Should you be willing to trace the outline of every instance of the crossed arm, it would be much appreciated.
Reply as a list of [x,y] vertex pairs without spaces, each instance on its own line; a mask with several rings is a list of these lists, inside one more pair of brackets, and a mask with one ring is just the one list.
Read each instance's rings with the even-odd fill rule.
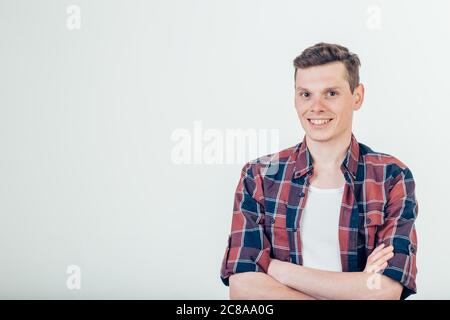
[[230,275],[230,299],[297,299],[302,300],[325,299],[399,299],[403,288],[401,283],[379,273],[387,266],[387,261],[393,257],[393,246],[385,247],[379,245],[368,258],[365,270],[361,272],[333,272],[314,269],[275,259],[271,260],[267,274],[260,272],[247,272]]

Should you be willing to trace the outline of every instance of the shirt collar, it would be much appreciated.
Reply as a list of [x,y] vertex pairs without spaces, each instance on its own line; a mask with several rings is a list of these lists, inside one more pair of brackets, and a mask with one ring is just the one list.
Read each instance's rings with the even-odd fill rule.
[[[306,144],[306,135],[305,135],[302,142],[298,147],[299,148],[294,170],[294,178],[298,178],[306,174],[312,170],[313,164],[312,157]],[[353,179],[356,179],[356,174],[358,166],[359,152],[359,145],[353,133],[351,135],[351,141],[344,159],[341,166],[342,169],[348,171],[352,175]]]

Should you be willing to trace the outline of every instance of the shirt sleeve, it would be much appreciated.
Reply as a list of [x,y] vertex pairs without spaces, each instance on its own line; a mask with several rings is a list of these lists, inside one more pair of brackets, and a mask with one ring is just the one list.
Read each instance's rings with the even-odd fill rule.
[[406,167],[393,179],[390,185],[390,190],[385,208],[385,214],[384,223],[377,232],[378,242],[383,242],[386,246],[391,245],[394,247],[394,257],[388,261],[388,265],[384,270],[382,274],[400,282],[403,286],[403,290],[400,298],[405,300],[408,296],[417,292],[416,283],[416,277],[417,271],[416,262],[417,238],[415,226],[415,222],[418,212],[418,205],[415,195],[415,185],[411,171]]
[[222,281],[227,287],[229,284],[229,275],[244,272],[262,272],[267,273],[268,266],[270,262],[270,255],[271,247],[268,239],[264,232],[264,197],[263,197],[261,176],[253,173],[254,167],[248,163],[243,168],[241,172],[241,176],[235,193],[232,220],[231,231],[228,237],[228,244],[223,258],[220,275]]

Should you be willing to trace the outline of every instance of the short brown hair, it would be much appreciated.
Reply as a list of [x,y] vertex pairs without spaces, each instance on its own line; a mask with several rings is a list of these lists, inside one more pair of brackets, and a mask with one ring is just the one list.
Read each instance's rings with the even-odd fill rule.
[[359,84],[359,73],[360,61],[357,55],[350,52],[347,48],[337,44],[332,44],[320,42],[304,50],[299,56],[294,59],[293,63],[295,68],[294,79],[295,84],[297,69],[304,69],[309,67],[321,65],[337,61],[343,62],[347,71],[347,79],[349,83],[352,94],[354,90]]

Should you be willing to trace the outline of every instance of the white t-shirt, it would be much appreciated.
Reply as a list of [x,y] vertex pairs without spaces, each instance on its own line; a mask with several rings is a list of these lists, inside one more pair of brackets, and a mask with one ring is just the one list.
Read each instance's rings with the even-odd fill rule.
[[303,266],[324,270],[341,272],[342,270],[340,255],[339,238],[339,220],[341,204],[344,190],[344,186],[334,189],[322,189],[309,185],[307,201],[303,210],[301,220],[300,233],[302,244],[302,248]]

